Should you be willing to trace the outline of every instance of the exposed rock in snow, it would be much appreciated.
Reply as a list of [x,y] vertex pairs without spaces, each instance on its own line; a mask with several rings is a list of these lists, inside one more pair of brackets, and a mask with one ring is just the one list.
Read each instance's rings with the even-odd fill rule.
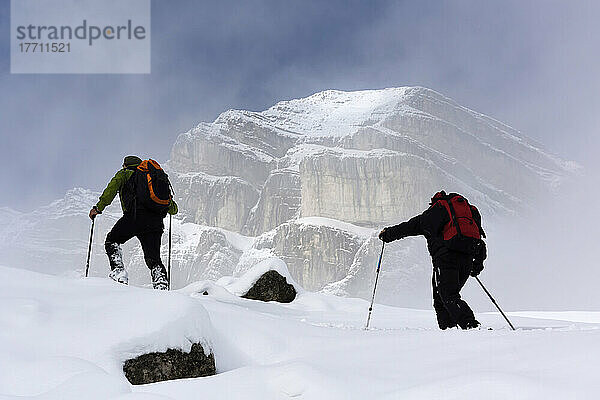
[[206,355],[201,344],[192,344],[191,348],[189,352],[184,352],[178,349],[168,349],[163,352],[155,352],[141,355],[132,359],[126,360],[123,366],[123,372],[130,383],[134,385],[139,385],[163,381],[188,378],[194,378],[213,375],[216,373],[215,362],[213,353]]
[[237,296],[242,297],[251,290],[262,276],[268,272],[273,271],[283,278],[294,289],[295,293],[301,293],[305,291],[292,277],[285,262],[281,259],[273,256],[266,256],[260,261],[255,263],[249,268],[242,272],[237,271],[234,275],[222,277],[216,283],[224,288],[229,292]]
[[272,301],[283,303],[289,303],[295,299],[298,293],[303,293],[304,289],[292,278],[285,262],[279,258],[270,256],[259,262],[243,273],[230,276],[226,276],[222,277],[214,284],[208,281],[200,281],[183,288],[182,291],[191,294],[216,295],[228,297],[232,295],[249,299],[263,301],[267,302]]
[[248,291],[248,292],[241,297],[249,299],[264,301],[265,302],[274,301],[282,303],[290,303],[296,298],[296,291],[293,285],[289,284],[286,279],[276,271],[270,270],[261,275],[261,276]]

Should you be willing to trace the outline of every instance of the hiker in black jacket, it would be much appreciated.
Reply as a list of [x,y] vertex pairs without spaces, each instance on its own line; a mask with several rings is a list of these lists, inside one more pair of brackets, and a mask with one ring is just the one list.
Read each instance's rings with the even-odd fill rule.
[[[433,290],[433,305],[436,312],[438,325],[442,330],[458,326],[463,329],[472,329],[480,325],[467,303],[461,299],[460,291],[466,282],[469,276],[477,276],[483,269],[483,262],[486,257],[486,249],[485,242],[479,238],[485,237],[481,224],[481,216],[476,207],[471,205],[461,196],[455,193],[448,195],[442,191],[435,194],[431,200],[430,207],[421,214],[401,224],[385,228],[379,233],[379,238],[386,243],[409,236],[424,235],[427,241],[428,249],[432,258],[433,268],[432,286]],[[455,219],[459,220],[458,229],[451,221]],[[451,218],[452,213],[461,214],[456,218]]]

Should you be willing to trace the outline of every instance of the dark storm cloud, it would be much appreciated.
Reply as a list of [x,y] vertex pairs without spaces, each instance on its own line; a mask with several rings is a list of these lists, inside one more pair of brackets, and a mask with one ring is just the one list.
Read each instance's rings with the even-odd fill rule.
[[126,154],[134,153],[166,160],[176,135],[203,120],[211,120],[227,108],[263,109],[280,100],[303,96],[325,89],[358,89],[408,85],[428,86],[453,98],[460,103],[511,124],[566,157],[586,161],[592,160],[592,146],[599,144],[594,135],[599,122],[596,69],[598,62],[598,30],[595,18],[600,8],[595,2],[521,1],[493,2],[467,1],[450,2],[268,1],[210,2],[188,1],[153,1],[152,6],[152,75],[10,75],[8,0],[0,7],[0,129],[2,136],[0,176],[4,187],[10,187],[11,197],[4,196],[0,204],[27,210],[61,196],[67,189],[77,185],[100,190]]

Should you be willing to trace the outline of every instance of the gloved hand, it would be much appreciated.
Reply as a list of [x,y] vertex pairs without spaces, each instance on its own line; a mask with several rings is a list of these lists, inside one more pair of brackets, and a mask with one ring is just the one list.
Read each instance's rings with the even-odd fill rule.
[[176,215],[178,212],[178,206],[174,200],[172,199],[171,199],[168,210],[168,214],[172,215]]
[[93,206],[89,213],[89,215],[90,219],[94,220],[97,215],[102,213],[101,210],[100,212],[96,206]]
[[475,260],[472,267],[470,274],[472,277],[476,277],[477,276],[481,273],[484,268],[483,261],[479,261]]
[[483,262],[487,257],[487,249],[486,244],[483,240],[479,239],[479,240],[475,242],[474,248],[473,255],[475,262],[478,262],[483,263]]
[[388,243],[392,241],[389,236],[389,231],[387,228],[383,228],[379,234],[378,236],[380,240],[382,240],[384,243]]
[[475,244],[473,256],[473,266],[470,275],[474,277],[478,276],[484,268],[483,262],[487,257],[487,252],[486,243],[482,240],[478,240]]

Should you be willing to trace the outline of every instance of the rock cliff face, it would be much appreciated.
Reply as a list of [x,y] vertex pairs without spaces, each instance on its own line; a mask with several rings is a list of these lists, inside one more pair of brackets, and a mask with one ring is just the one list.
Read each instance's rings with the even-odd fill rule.
[[190,132],[180,135],[173,147],[171,163],[180,172],[203,172],[216,176],[236,176],[252,184],[259,186],[265,181],[273,164],[274,158],[255,147],[251,147],[221,133],[210,131],[212,127],[205,124],[201,124]]
[[456,187],[457,192],[466,188],[431,162],[415,155],[384,150],[360,151],[350,151],[326,148],[307,155],[300,164],[300,174],[302,186],[301,216],[322,216],[367,226],[381,225],[422,211],[425,200],[442,187]]
[[273,231],[257,238],[253,248],[259,250],[269,249],[276,256],[285,261],[291,274],[300,285],[308,290],[315,291],[321,290],[329,282],[338,281],[346,276],[353,261],[354,255],[361,245],[364,237],[342,227],[328,226],[331,222],[324,219],[301,219],[282,224]]
[[248,216],[246,225],[243,231],[246,234],[254,236],[272,229],[287,221],[291,220],[298,216],[301,204],[302,197],[301,190],[301,179],[298,172],[290,169],[279,169],[271,172],[264,185],[261,191],[258,201]]
[[252,185],[240,178],[232,177],[211,176],[201,172],[175,174],[174,186],[178,189],[176,193],[180,202],[179,206],[183,213],[196,223],[209,226],[215,226],[234,231],[241,231],[245,225],[251,210],[259,199],[259,192]]
[[[423,88],[395,88],[373,91],[351,92],[327,91],[302,99],[281,102],[262,113],[229,110],[211,124],[203,123],[179,137],[173,148],[170,163],[181,177],[177,185],[184,187],[186,209],[190,208],[195,222],[256,235],[267,231],[292,218],[311,216],[324,216],[358,224],[374,226],[407,216],[421,209],[424,200],[440,187],[459,190],[490,213],[517,213],[536,196],[557,186],[569,173],[568,164],[547,153],[537,144],[506,125],[463,107],[434,91]],[[215,185],[208,176],[235,176],[238,181]],[[203,177],[190,181],[189,172],[201,172]],[[223,185],[231,187],[225,195]]]
[[[432,194],[441,189],[461,192],[480,209],[486,219],[522,213],[541,195],[555,189],[574,172],[571,165],[548,153],[538,144],[502,123],[461,106],[437,92],[423,88],[404,87],[360,92],[325,91],[306,98],[281,102],[262,112],[230,110],[222,114],[212,123],[203,123],[178,138],[173,148],[170,163],[178,177],[177,183],[186,214],[194,223],[226,229],[256,238],[248,249],[243,251],[234,270],[240,273],[265,257],[278,256],[286,262],[294,278],[308,290],[321,290],[347,295],[368,297],[380,242],[373,237],[381,226],[399,222],[423,210]],[[428,275],[428,258],[421,242],[408,240],[408,248],[386,256],[389,287],[382,294]],[[356,234],[359,225],[371,230]],[[335,221],[347,224],[337,227]],[[225,269],[232,269],[229,261]]]
[[[171,288],[181,288],[192,282],[203,280],[211,280],[215,281],[223,275],[232,275],[239,261],[244,249],[249,246],[250,240],[237,239],[238,236],[218,228],[208,227],[190,223],[184,223],[180,220],[173,219],[173,239],[171,277]],[[143,253],[140,247],[133,245],[124,257],[127,262],[127,268],[135,285],[150,285],[150,275],[144,262]],[[167,266],[168,250],[167,231],[163,236],[161,251],[162,262]],[[168,222],[164,222],[167,227]]]
[[[485,221],[528,212],[527,207],[556,189],[576,172],[577,166],[548,153],[538,144],[502,123],[461,106],[437,92],[423,88],[405,87],[357,92],[325,91],[305,98],[281,102],[262,112],[232,110],[222,113],[213,123],[202,123],[177,138],[166,168],[171,177],[182,214],[175,219],[172,261],[172,287],[177,288],[199,279],[215,279],[224,275],[239,274],[266,258],[276,256],[285,260],[294,279],[309,290],[322,290],[343,295],[370,298],[376,264],[381,244],[374,236],[382,226],[400,222],[424,209],[433,193],[441,189],[460,192],[481,210]],[[418,306],[429,305],[410,303],[411,289],[428,285],[429,263],[423,239],[409,239],[400,246],[390,246],[384,261],[386,279],[382,281],[377,298],[393,303]],[[40,223],[34,216],[23,216],[1,209],[0,218],[8,224],[0,233],[12,244],[19,235],[37,244]],[[125,251],[134,284],[149,284],[149,275],[137,244],[127,244]],[[97,274],[104,275],[108,270],[101,246],[104,235],[119,215],[115,207],[114,215],[109,212],[104,215],[105,226],[99,227],[93,262],[104,267]],[[41,213],[56,215],[44,223],[49,232],[66,223],[73,223],[71,216],[56,205]],[[82,241],[82,250],[70,255],[67,248],[57,258],[63,261],[74,255],[84,259],[86,247]],[[15,233],[10,227],[14,219],[28,221],[23,230]],[[71,231],[84,238],[90,227],[78,223]],[[83,194],[73,192],[61,201],[72,206],[72,198]],[[53,243],[48,253],[61,248],[61,243]],[[166,262],[167,250],[165,237],[162,254]],[[88,200],[85,212],[95,200]],[[15,249],[5,251],[10,258]]]

